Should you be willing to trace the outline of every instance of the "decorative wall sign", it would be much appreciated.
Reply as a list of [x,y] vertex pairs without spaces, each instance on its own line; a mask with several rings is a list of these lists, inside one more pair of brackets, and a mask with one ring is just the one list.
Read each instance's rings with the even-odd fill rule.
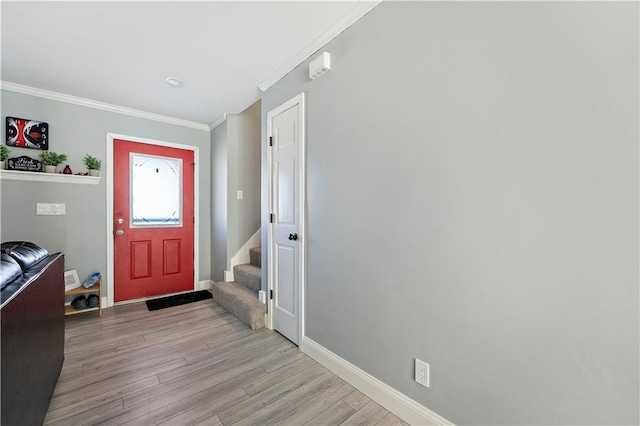
[[16,147],[37,149],[44,150],[48,150],[48,123],[33,120],[11,117],[6,116],[6,132],[7,138],[6,145]]
[[7,169],[10,170],[28,171],[35,172],[41,172],[44,170],[43,163],[35,159],[31,158],[27,156],[18,157],[7,159]]

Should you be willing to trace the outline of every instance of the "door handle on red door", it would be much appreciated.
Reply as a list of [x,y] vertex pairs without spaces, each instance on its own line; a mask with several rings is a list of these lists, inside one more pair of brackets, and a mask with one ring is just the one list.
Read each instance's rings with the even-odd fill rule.
[[292,234],[289,234],[288,240],[289,238],[289,240],[296,241],[298,238],[298,234],[296,233]]
[[116,231],[116,235],[119,236],[123,235],[124,234],[124,230],[119,229],[119,230]]

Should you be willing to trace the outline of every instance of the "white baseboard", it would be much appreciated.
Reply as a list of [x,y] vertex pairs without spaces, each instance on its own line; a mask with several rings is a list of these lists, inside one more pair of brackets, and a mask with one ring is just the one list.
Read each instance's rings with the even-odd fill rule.
[[265,304],[267,303],[266,292],[261,290],[260,290],[258,294],[258,298],[261,303]]
[[406,422],[413,425],[453,425],[452,423],[410,398],[330,351],[308,337],[303,337],[303,344],[300,349],[308,355],[379,404]]
[[224,281],[227,282],[233,282],[234,280],[234,275],[233,270],[229,271],[230,270],[225,270],[224,273]]
[[204,281],[199,281],[198,286],[198,290],[210,290],[212,285],[212,281],[210,280],[202,280]]

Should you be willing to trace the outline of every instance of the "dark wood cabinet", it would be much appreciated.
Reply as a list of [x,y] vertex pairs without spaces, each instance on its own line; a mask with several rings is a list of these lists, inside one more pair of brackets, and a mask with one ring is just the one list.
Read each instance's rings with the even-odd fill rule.
[[61,371],[64,359],[64,255],[58,254],[49,257],[46,262],[34,271],[25,272],[22,284],[16,282],[15,287],[6,289],[13,292],[10,297],[3,297],[0,314],[1,320],[1,424],[5,426],[20,425],[42,425]]

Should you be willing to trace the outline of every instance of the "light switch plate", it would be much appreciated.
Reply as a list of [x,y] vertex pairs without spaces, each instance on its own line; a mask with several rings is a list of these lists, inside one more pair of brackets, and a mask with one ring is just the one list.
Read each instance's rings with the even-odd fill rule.
[[242,190],[238,190],[237,193],[237,198],[238,200],[242,200],[243,198],[243,192]]
[[37,215],[66,215],[66,205],[63,203],[37,203],[37,207],[36,212]]

